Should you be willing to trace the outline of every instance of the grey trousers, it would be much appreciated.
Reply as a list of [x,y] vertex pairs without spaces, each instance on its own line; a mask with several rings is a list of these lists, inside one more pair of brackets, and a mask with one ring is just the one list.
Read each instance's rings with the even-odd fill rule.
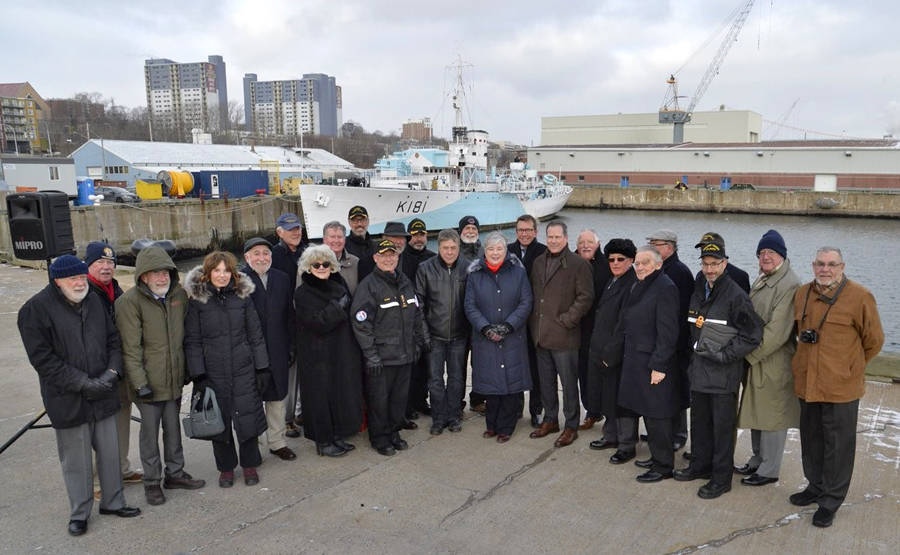
[[541,399],[544,410],[544,421],[559,423],[559,406],[557,376],[562,384],[563,394],[563,413],[565,420],[565,427],[577,430],[580,422],[580,407],[578,383],[578,350],[555,350],[538,347],[537,352],[538,368],[540,379]]
[[[135,474],[135,470],[132,466],[128,458],[128,454],[130,447],[130,433],[131,425],[132,403],[129,399],[128,384],[126,379],[118,383],[118,392],[121,408],[119,412],[115,415],[119,446],[119,455],[122,477],[127,479]],[[96,465],[94,465],[93,474],[93,485],[95,490],[100,489],[99,482],[97,475]]]
[[758,467],[757,475],[769,478],[778,478],[782,463],[787,434],[787,430],[767,431],[751,429],[751,441],[753,454],[748,463],[751,467]]
[[96,451],[98,472],[102,493],[99,506],[104,509],[115,510],[125,507],[125,502],[119,457],[115,416],[111,416],[98,422],[83,424],[75,427],[55,430],[59,456],[64,480],[70,503],[70,519],[85,521],[89,518],[93,505],[92,468],[92,450]]
[[160,459],[159,434],[161,427],[163,434],[163,455],[165,463],[165,476],[179,478],[183,475],[185,462],[183,452],[180,422],[180,397],[174,400],[151,402],[135,402],[141,416],[141,424],[139,438],[139,448],[141,461],[144,469],[143,485],[158,485],[163,477],[163,467]]
[[287,395],[284,400],[284,408],[285,414],[284,419],[286,423],[292,422],[296,416],[301,415],[301,402],[299,388],[299,380],[297,379],[298,371],[298,362],[296,361],[290,366],[289,371]]
[[621,416],[614,419],[609,419],[604,422],[604,438],[608,441],[618,443],[617,450],[624,453],[633,454],[636,452],[636,445],[639,438],[639,417],[627,417]]

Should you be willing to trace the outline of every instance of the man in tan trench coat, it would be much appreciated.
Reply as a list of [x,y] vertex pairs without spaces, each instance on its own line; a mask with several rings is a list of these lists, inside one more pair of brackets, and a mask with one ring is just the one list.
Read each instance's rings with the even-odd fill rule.
[[751,429],[752,456],[746,464],[735,468],[735,472],[745,475],[740,483],[751,486],[764,486],[778,481],[788,428],[798,428],[800,407],[794,388],[791,361],[796,349],[793,312],[794,296],[801,283],[799,276],[792,270],[784,240],[776,230],[770,230],[760,239],[757,250],[760,273],[751,288],[750,297],[754,310],[765,323],[762,342],[755,350],[745,357],[750,366],[744,381],[737,427]]

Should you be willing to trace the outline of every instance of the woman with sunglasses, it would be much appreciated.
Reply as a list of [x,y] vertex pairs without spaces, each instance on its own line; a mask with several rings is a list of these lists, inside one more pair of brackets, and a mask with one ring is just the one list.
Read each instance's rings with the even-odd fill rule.
[[344,440],[359,431],[362,417],[362,401],[361,354],[350,324],[349,309],[352,299],[333,252],[326,244],[305,249],[299,263],[300,284],[294,292],[294,301],[297,312],[298,372],[301,394],[301,404],[304,408],[304,436],[316,442],[317,454],[337,458],[356,448]]

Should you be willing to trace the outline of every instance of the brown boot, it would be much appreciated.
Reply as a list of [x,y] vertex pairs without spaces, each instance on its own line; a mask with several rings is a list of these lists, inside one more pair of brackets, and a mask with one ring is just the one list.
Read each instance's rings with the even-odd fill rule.
[[596,423],[599,419],[591,417],[586,417],[582,424],[577,428],[580,430],[588,430],[593,428]]
[[557,439],[554,444],[555,447],[564,447],[570,445],[578,436],[577,431],[567,426]]
[[158,484],[156,485],[147,485],[143,488],[145,489],[145,494],[148,504],[153,505],[160,505],[165,503],[166,499],[162,490]]
[[531,432],[530,437],[533,438],[542,438],[548,435],[559,431],[559,426],[557,423],[545,420],[537,430]]

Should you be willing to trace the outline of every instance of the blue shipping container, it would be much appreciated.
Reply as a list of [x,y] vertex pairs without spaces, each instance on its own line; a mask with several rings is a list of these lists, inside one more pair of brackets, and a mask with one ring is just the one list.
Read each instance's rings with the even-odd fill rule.
[[204,197],[223,198],[238,198],[256,196],[259,189],[268,193],[268,170],[217,170],[209,171],[192,172],[195,182],[194,195],[199,196],[201,190]]

